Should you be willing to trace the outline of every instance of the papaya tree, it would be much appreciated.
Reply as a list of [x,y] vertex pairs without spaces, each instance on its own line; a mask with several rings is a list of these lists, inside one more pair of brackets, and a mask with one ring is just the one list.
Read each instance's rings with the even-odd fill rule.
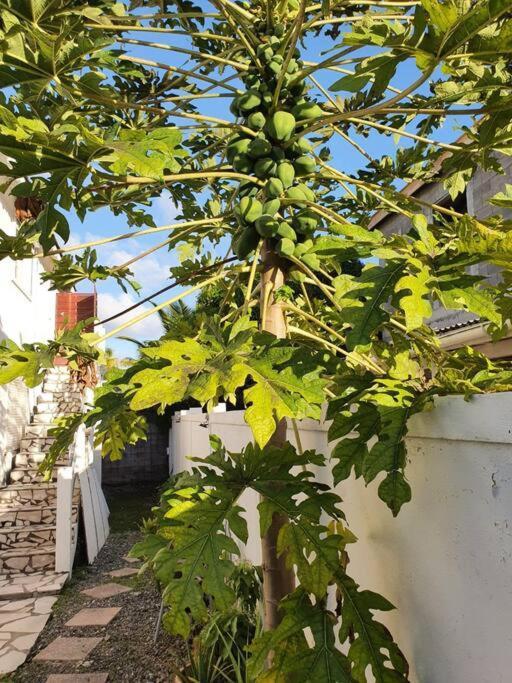
[[[176,289],[150,309],[135,310],[154,295],[141,297],[129,319],[101,336],[73,329],[48,342],[21,346],[5,341],[0,351],[0,383],[22,376],[30,387],[37,384],[58,353],[76,363],[95,362],[102,343],[149,315],[214,287],[218,304],[216,316],[197,316],[197,326],[176,326],[161,339],[145,344],[131,367],[111,371],[89,411],[60,423],[46,467],[67,448],[80,421],[95,427],[97,442],[110,457],[120,457],[125,445],[144,437],[144,410],[193,399],[210,410],[219,401],[242,404],[254,440],[240,453],[228,453],[219,441],[165,496],[157,530],[136,551],[148,559],[164,588],[167,628],[187,638],[192,625],[207,619],[207,603],[222,611],[234,601],[230,580],[247,526],[238,499],[248,487],[260,493],[265,631],[251,646],[251,674],[257,680],[407,682],[408,663],[375,612],[393,608],[385,598],[359,587],[347,571],[347,543],[353,541],[337,494],[314,477],[318,467],[328,468],[335,486],[353,475],[370,484],[394,516],[412,496],[405,469],[407,421],[441,394],[474,394],[511,389],[512,365],[491,360],[469,347],[446,352],[429,323],[433,306],[469,311],[482,319],[494,339],[506,334],[510,313],[511,224],[498,208],[512,206],[510,185],[490,201],[497,208],[485,219],[457,210],[455,202],[479,167],[499,174],[512,143],[510,79],[511,0],[253,0],[134,0],[130,3],[111,0],[1,0],[0,145],[4,190],[38,203],[40,211],[22,222],[15,236],[0,232],[0,258],[29,259],[42,254],[55,257],[55,268],[43,277],[57,290],[112,278],[122,287],[134,286],[130,265],[158,248],[186,254],[157,295]],[[69,244],[68,211],[84,219],[102,207],[126,219],[126,231],[84,244]],[[332,453],[306,451],[286,439],[302,418],[321,419],[326,408]],[[124,264],[101,264],[102,245],[164,234],[164,239]],[[407,183],[443,182],[455,206],[437,205],[402,189]],[[164,196],[179,209],[173,224],[155,225],[151,202]],[[372,218],[379,210],[399,217],[401,234],[385,234]],[[473,268],[484,261],[503,269],[500,284],[492,285]],[[461,136],[452,135],[452,121],[458,124]]]

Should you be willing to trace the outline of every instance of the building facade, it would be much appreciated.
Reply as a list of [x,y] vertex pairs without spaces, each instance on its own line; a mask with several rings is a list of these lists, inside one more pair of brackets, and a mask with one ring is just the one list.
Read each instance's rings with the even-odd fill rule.
[[[497,207],[490,204],[489,199],[502,190],[506,183],[512,183],[512,157],[503,156],[500,160],[505,172],[504,176],[478,169],[468,184],[465,191],[453,201],[442,183],[414,181],[405,187],[402,192],[408,196],[413,196],[428,203],[448,208],[452,208],[462,213],[468,213],[480,219],[485,219],[492,215],[501,215],[505,218],[512,219],[512,210]],[[430,324],[438,332],[443,348],[454,349],[466,345],[472,346],[494,358],[512,357],[512,336],[493,343],[485,331],[484,326],[475,314],[459,310],[446,310],[438,302],[434,302],[434,309]],[[385,234],[406,234],[411,228],[410,220],[406,216],[380,211],[375,214],[370,224],[371,228],[377,227]],[[499,268],[489,264],[479,264],[470,268],[468,273],[485,276],[490,284],[497,284],[500,279]],[[430,221],[432,217],[432,209],[425,207],[418,207]]]
[[[40,281],[40,274],[51,267],[51,260],[38,258],[16,261],[6,258],[0,261],[0,340],[8,338],[20,345],[37,341],[45,341],[54,337],[55,323],[55,292],[50,290],[48,285]],[[38,389],[28,389],[20,379],[0,387],[0,463],[4,463],[10,453],[15,452],[18,448],[24,426],[28,421],[38,393]],[[15,234],[18,225],[16,216],[15,199],[11,196],[0,194],[0,228],[9,234]]]

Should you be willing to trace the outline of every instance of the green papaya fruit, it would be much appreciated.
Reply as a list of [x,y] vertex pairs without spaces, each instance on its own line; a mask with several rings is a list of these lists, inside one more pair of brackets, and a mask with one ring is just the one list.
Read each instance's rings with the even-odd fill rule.
[[282,64],[275,61],[275,57],[268,63],[268,67],[274,74],[278,75],[281,71],[282,67]]
[[294,252],[295,246],[293,241],[287,238],[281,238],[278,242],[276,246],[276,250],[279,255],[284,256],[293,256]]
[[260,95],[258,91],[254,90],[250,90],[240,96],[238,103],[239,108],[241,112],[251,111],[256,108],[260,106],[262,100]]
[[301,155],[310,153],[312,149],[311,143],[304,137],[300,137],[294,144],[294,146]]
[[292,224],[295,229],[299,232],[305,234],[311,233],[317,228],[319,221],[318,216],[312,211],[307,209],[303,209],[294,215],[292,219]]
[[320,262],[316,254],[310,253],[306,253],[301,257],[301,261],[309,268],[312,270],[317,270],[320,266]]
[[251,252],[255,250],[259,242],[260,237],[256,231],[252,228],[246,228],[233,242],[233,251],[238,258],[242,260],[246,258]]
[[280,210],[281,203],[279,199],[271,199],[263,204],[262,214],[268,214],[273,216]]
[[296,245],[295,249],[294,254],[296,258],[300,258],[309,251],[313,244],[312,240],[306,240],[303,242],[298,242]]
[[[275,51],[276,50],[280,48],[281,42],[278,36],[274,35],[271,35],[269,39],[269,43]],[[281,57],[281,63],[283,60],[282,55],[278,55]]]
[[232,161],[232,165],[235,171],[242,173],[251,173],[253,166],[253,162],[248,155],[244,154],[236,154]]
[[298,69],[299,68],[296,60],[295,59],[291,59],[288,64],[287,69],[287,74],[291,74],[295,73]]
[[256,161],[254,165],[254,172],[257,177],[261,179],[265,179],[269,177],[274,176],[277,171],[277,166],[276,162],[272,159],[268,157],[264,157]]
[[286,28],[284,24],[280,23],[274,26],[273,30],[275,35],[279,38],[281,38],[284,34],[286,30]]
[[314,192],[307,185],[303,183],[299,183],[297,186],[301,191],[304,195],[307,200],[313,202],[317,201],[316,200],[316,196]]
[[238,138],[237,140],[233,141],[228,145],[226,153],[227,159],[231,164],[236,154],[246,154],[248,150],[249,146],[251,142],[251,138]]
[[289,239],[296,243],[297,239],[297,235],[295,231],[288,223],[283,221],[279,223],[279,227],[277,233],[280,237]]
[[268,197],[272,198],[276,198],[281,196],[284,191],[284,186],[280,179],[276,177],[271,177],[267,182],[265,187],[266,191]]
[[236,212],[247,222],[252,223],[263,214],[263,205],[258,199],[250,197],[243,197],[240,201],[236,208]]
[[282,161],[284,162],[279,163],[277,169],[277,176],[281,181],[285,189],[291,187],[294,181],[295,177],[295,170],[293,165],[286,161]]
[[316,170],[316,162],[311,156],[303,155],[297,158],[294,162],[294,168],[297,175],[298,176],[308,175],[312,173]]
[[258,233],[263,237],[268,238],[276,236],[279,228],[279,223],[276,219],[271,216],[267,214],[264,214],[255,221],[255,226]]
[[266,121],[264,114],[260,112],[252,112],[248,118],[248,124],[250,128],[256,130],[260,130],[264,128]]
[[272,138],[279,141],[286,141],[290,139],[294,132],[296,122],[295,117],[290,112],[280,111],[275,113],[267,124],[267,129]]
[[272,104],[272,95],[269,91],[268,93],[266,93],[262,96],[262,100],[264,104],[264,105],[269,106]]
[[258,90],[261,83],[259,76],[256,74],[249,74],[244,78],[244,82],[246,86],[248,86],[249,89],[253,89]]
[[269,155],[272,149],[272,145],[268,140],[260,138],[254,138],[251,142],[248,148],[247,152],[251,157],[256,158],[265,157]]
[[305,102],[305,103],[296,105],[292,110],[292,112],[295,117],[297,121],[317,118],[323,115],[323,112],[319,105],[313,102]]
[[281,147],[275,146],[272,147],[271,157],[277,161],[281,161],[285,159],[286,158],[284,150]]
[[240,116],[239,101],[238,97],[234,97],[231,101],[229,108],[230,112],[236,117]]
[[296,206],[303,207],[307,205],[303,203],[307,198],[302,189],[298,186],[292,186],[286,190],[286,194],[285,195],[288,199],[293,200],[293,205]]
[[274,54],[274,51],[270,45],[266,43],[263,43],[257,46],[257,54],[262,60],[266,62],[271,60]]
[[294,97],[299,97],[305,93],[308,89],[307,84],[303,81],[295,81],[289,85],[290,94]]

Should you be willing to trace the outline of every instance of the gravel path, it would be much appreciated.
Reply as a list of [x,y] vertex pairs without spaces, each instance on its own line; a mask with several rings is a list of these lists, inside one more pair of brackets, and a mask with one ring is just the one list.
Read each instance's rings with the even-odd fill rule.
[[[108,672],[110,683],[136,682],[141,683],[170,683],[172,671],[180,668],[186,658],[183,641],[161,630],[157,643],[152,642],[160,604],[160,594],[153,580],[148,574],[122,579],[112,579],[106,573],[129,565],[123,558],[141,535],[137,532],[112,533],[92,566],[77,569],[72,580],[63,590],[53,610],[53,615],[43,631],[27,661],[11,678],[0,679],[10,683],[44,683],[50,673]],[[101,636],[103,640],[82,663],[33,661],[34,655],[59,636]],[[83,607],[121,607],[121,611],[107,627],[65,627],[65,623]],[[84,589],[113,580],[134,589],[109,599],[93,600],[79,592]]]

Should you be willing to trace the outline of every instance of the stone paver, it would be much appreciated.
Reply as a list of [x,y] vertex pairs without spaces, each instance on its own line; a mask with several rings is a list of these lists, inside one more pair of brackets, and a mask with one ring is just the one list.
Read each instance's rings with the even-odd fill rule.
[[35,597],[18,600],[0,601],[0,675],[12,672],[23,663],[45,625],[49,617],[53,605],[58,598],[47,595],[46,597]]
[[59,593],[68,576],[67,573],[56,573],[52,571],[34,573],[29,575],[0,575],[0,600],[13,600],[38,595],[53,595]]
[[123,559],[125,561],[131,564],[141,563],[140,562],[142,561],[138,558],[128,556],[124,556]]
[[46,679],[46,683],[105,683],[108,679],[108,673],[77,673],[75,674],[52,674]]
[[42,650],[34,657],[35,660],[54,661],[79,661],[85,659],[90,652],[101,642],[102,638],[96,637],[58,637]]
[[139,573],[139,569],[132,567],[126,567],[109,572],[109,576],[116,578],[123,578],[133,576]]
[[112,582],[110,583],[102,584],[89,589],[86,589],[80,592],[94,599],[106,599],[125,592],[131,591],[133,589],[116,583]]
[[95,626],[106,626],[112,621],[119,612],[121,608],[117,607],[111,607],[109,608],[85,608],[81,610],[65,624],[68,627]]

